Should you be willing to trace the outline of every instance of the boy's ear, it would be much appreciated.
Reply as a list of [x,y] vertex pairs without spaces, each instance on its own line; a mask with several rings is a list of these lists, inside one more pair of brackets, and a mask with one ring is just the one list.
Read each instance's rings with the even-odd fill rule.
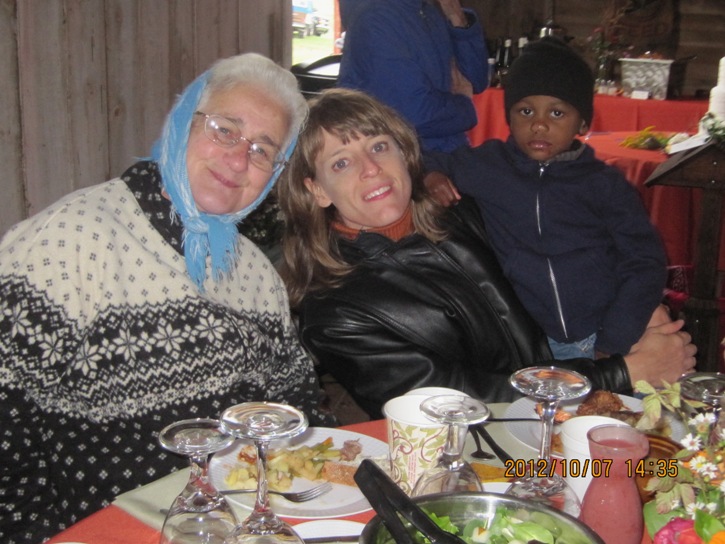
[[584,135],[589,131],[589,127],[586,121],[582,120],[581,123],[581,125],[579,130],[579,134],[583,136]]

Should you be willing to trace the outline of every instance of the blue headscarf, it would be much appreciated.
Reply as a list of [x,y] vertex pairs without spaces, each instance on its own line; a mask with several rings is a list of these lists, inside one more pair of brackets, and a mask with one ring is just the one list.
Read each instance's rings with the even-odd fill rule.
[[[267,196],[283,169],[276,170],[258,197],[248,206],[233,214],[218,215],[199,212],[191,192],[186,159],[189,134],[193,116],[210,75],[207,71],[194,80],[178,98],[167,118],[160,138],[153,145],[151,157],[158,165],[161,173],[163,186],[183,224],[183,243],[186,266],[190,277],[203,293],[206,274],[206,258],[211,255],[212,277],[216,282],[230,271],[237,259],[237,247],[238,233],[236,225],[254,210]],[[289,159],[296,143],[296,135],[285,151],[285,160]]]

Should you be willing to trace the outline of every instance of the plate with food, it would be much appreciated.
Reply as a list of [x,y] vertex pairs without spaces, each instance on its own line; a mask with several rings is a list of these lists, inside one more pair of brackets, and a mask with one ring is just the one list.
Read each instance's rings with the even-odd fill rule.
[[[585,415],[599,415],[613,418],[635,426],[642,415],[643,406],[641,399],[599,390],[591,393],[583,400],[578,400],[562,402],[559,407],[555,416],[555,422],[560,423],[570,418]],[[509,421],[505,423],[507,430],[517,439],[531,449],[538,451],[541,437],[541,425],[538,421],[513,422]],[[662,419],[658,428],[645,430],[646,432],[666,436],[678,442],[682,440],[686,433],[684,425],[672,414],[668,414]],[[524,398],[513,402],[506,410],[504,418],[535,418],[539,417],[540,408],[537,402],[529,398]],[[552,446],[552,456],[561,456],[560,449],[556,449],[556,436],[558,430],[555,424]]]
[[[268,452],[268,488],[280,491],[302,491],[316,486],[325,481],[332,483],[332,490],[317,498],[303,503],[294,503],[276,495],[270,495],[270,504],[274,512],[281,516],[309,519],[341,517],[369,510],[370,506],[362,493],[355,484],[353,476],[361,460],[367,458],[386,460],[389,448],[385,442],[365,435],[340,429],[317,427],[311,427],[302,434],[290,439],[272,442]],[[211,483],[219,490],[256,488],[256,449],[250,441],[238,440],[232,446],[212,456],[209,470]],[[255,493],[226,495],[228,501],[250,510],[254,507]]]

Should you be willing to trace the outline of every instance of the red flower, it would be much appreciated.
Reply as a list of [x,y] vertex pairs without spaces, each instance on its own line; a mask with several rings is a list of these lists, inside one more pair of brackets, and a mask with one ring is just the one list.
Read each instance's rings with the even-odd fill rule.
[[703,540],[698,536],[694,528],[694,521],[690,519],[678,518],[674,518],[663,527],[654,535],[653,544],[703,544]]

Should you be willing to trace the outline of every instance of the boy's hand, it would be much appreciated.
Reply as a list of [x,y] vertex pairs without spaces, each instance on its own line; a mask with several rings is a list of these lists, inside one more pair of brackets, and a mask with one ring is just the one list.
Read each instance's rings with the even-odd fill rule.
[[430,195],[441,205],[447,207],[452,205],[459,201],[461,197],[455,186],[449,178],[442,173],[433,171],[427,174],[424,178],[424,183]]

